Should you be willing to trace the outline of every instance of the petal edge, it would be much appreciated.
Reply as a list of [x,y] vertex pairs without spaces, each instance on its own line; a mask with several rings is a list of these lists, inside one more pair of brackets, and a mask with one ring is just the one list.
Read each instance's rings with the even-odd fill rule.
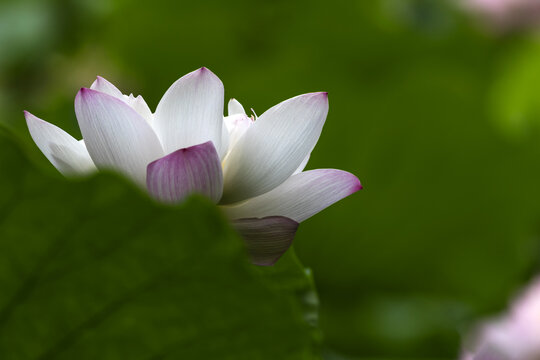
[[363,188],[356,176],[345,171],[333,169],[317,169],[300,173],[292,176],[276,188],[266,193],[239,203],[223,206],[224,211],[233,219],[251,217],[284,216],[300,223],[338,201]]

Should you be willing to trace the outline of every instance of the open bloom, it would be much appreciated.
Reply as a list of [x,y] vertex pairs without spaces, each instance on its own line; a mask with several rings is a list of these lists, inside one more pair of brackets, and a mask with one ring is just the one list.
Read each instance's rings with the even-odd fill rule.
[[221,206],[246,240],[247,248],[254,262],[263,265],[273,264],[290,246],[299,223],[339,200],[359,190],[362,186],[354,175],[341,170],[327,169],[303,171],[320,134],[328,112],[328,96],[323,92],[305,94],[284,101],[268,110],[256,119],[247,116],[241,104],[233,98],[228,105],[228,117],[223,117],[224,91],[222,81],[208,69],[202,67],[178,80],[166,91],[153,114],[141,96],[125,95],[109,82],[100,77],[89,88],[81,88],[75,99],[75,111],[83,138],[79,142],[61,129],[26,112],[25,115],[30,133],[36,144],[55,167],[66,176],[92,173],[97,169],[113,169],[122,173],[147,190],[154,198],[167,203],[179,203],[192,192],[205,195]]
[[462,357],[462,360],[536,360],[540,359],[540,278],[537,278],[530,286],[515,302],[508,313],[494,320],[487,322],[480,327],[473,338],[472,345]]

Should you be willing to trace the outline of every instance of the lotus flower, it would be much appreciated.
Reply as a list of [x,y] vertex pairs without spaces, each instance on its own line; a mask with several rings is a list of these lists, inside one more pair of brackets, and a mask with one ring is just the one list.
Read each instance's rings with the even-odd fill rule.
[[312,216],[335,202],[361,189],[360,181],[353,175],[342,170],[326,169],[303,171],[320,134],[328,112],[328,95],[323,92],[305,94],[286,100],[271,108],[256,119],[247,116],[241,104],[233,98],[228,105],[228,117],[223,117],[224,89],[221,80],[209,70],[203,67],[180,78],[166,91],[153,114],[141,96],[125,95],[104,78],[98,77],[90,88],[82,88],[75,97],[75,111],[83,139],[78,141],[61,129],[25,111],[25,116],[30,133],[36,144],[55,167],[66,176],[90,174],[98,169],[113,169],[127,176],[157,200],[167,203],[179,203],[193,192],[203,194],[219,205],[230,218],[244,239],[253,262],[260,265],[272,265],[288,249],[300,222]]
[[487,322],[481,326],[473,338],[472,345],[462,357],[462,360],[536,360],[540,359],[540,278],[537,278],[530,286],[515,302],[512,306],[509,313],[498,318]]

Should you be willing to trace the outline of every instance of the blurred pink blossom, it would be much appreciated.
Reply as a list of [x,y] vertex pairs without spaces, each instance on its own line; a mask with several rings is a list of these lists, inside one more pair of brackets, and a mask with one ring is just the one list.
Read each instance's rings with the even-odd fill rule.
[[535,27],[540,25],[540,0],[463,0],[465,7],[479,15],[492,26],[500,30],[505,30],[519,28]]
[[540,359],[540,276],[521,294],[513,304],[507,314],[487,322],[480,326],[474,335],[470,347],[462,356],[461,360],[536,360]]

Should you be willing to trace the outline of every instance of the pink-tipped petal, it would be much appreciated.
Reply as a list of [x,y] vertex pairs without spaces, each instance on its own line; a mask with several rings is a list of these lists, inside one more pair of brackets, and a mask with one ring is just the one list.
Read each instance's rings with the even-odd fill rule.
[[146,120],[152,123],[153,115],[150,109],[145,101],[141,95],[139,95],[136,97],[131,94],[129,96],[125,95],[117,88],[111,83],[99,75],[90,88],[90,89],[98,91],[112,96],[123,101],[133,108],[137,112]]
[[147,170],[147,187],[151,195],[162,202],[171,203],[179,203],[189,195],[193,193],[197,193],[207,196],[216,203],[220,200],[222,193],[223,176],[219,156],[211,141],[202,144],[178,150],[155,161],[149,164]]
[[291,245],[299,224],[295,221],[286,217],[276,216],[261,218],[248,218],[238,219],[233,222],[234,226],[245,241],[248,254],[252,262],[256,265],[267,266],[274,265],[279,258],[286,252]]
[[105,93],[106,94],[113,96],[120,99],[123,99],[123,93],[115,86],[110,82],[104,78],[100,76],[97,76],[96,80],[91,85],[90,89]]
[[63,130],[25,111],[24,113],[29,131],[34,141],[38,147],[52,164],[63,174],[67,176],[84,175],[93,172],[96,168],[86,148],[84,142],[78,141]]
[[284,216],[300,223],[336,202],[361,189],[360,181],[353,175],[345,171],[332,169],[318,169],[300,173],[292,176],[276,188],[264,194],[240,203],[222,206],[230,218],[234,219],[250,217]]
[[131,178],[143,188],[146,184],[146,168],[148,164],[164,155],[160,142],[150,125],[131,107],[123,101],[102,92],[83,88],[78,93],[75,100],[75,110],[81,131],[89,153],[98,168],[116,169]]
[[213,142],[220,155],[224,155],[226,149],[222,149],[221,141],[222,133],[224,90],[223,85],[219,78],[206,68],[201,68],[184,76],[175,82],[166,92],[158,104],[154,118],[154,127],[161,140],[166,154],[181,149],[209,141]]
[[319,137],[328,112],[328,100],[327,93],[311,93],[298,96],[283,102],[273,107],[261,115],[245,133],[228,154],[224,162],[224,203],[232,203],[260,195],[271,190],[282,183],[295,172],[314,147]]

